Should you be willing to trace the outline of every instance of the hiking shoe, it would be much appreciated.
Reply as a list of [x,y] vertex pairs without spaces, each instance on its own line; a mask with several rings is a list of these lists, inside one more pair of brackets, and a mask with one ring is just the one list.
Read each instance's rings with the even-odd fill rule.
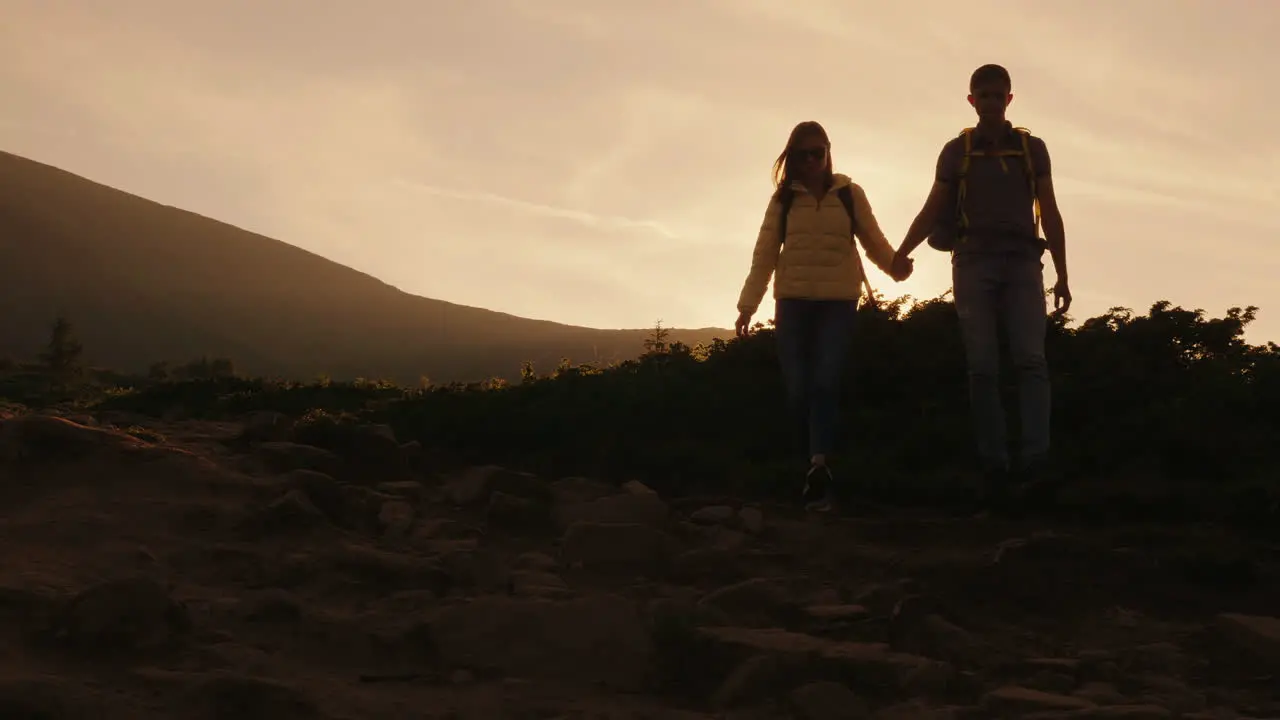
[[830,496],[830,486],[833,480],[830,469],[824,465],[814,465],[808,470],[802,495],[805,510],[825,512],[831,509]]
[[1002,515],[1007,515],[1013,512],[1015,508],[1014,477],[1008,468],[1003,466],[989,467],[983,471],[983,504],[987,510]]
[[1018,469],[1012,473],[1012,481],[1025,504],[1043,509],[1055,503],[1060,483],[1048,470],[1043,460],[1036,460]]

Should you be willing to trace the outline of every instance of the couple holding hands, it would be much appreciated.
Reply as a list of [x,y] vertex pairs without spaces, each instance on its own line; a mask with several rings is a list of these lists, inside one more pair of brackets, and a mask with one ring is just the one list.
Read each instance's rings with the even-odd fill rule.
[[[772,171],[776,190],[769,203],[754,248],[750,270],[738,301],[737,334],[746,334],[772,277],[775,302],[775,330],[780,364],[798,427],[807,429],[809,464],[802,496],[807,509],[828,510],[833,476],[827,460],[838,439],[840,384],[854,340],[852,327],[863,286],[871,289],[853,238],[861,243],[872,263],[899,282],[913,271],[912,253],[922,242],[951,254],[954,299],[967,360],[972,424],[987,491],[995,496],[1037,480],[1049,452],[1050,384],[1044,348],[1047,320],[1042,256],[1047,248],[1056,272],[1055,312],[1066,313],[1072,300],[1067,280],[1064,228],[1053,189],[1049,154],[1043,141],[1006,121],[1005,112],[1012,99],[1010,75],[1001,65],[983,65],[971,75],[968,101],[977,113],[978,123],[943,145],[927,200],[895,252],[879,227],[864,190],[847,176],[833,172],[828,135],[818,122],[802,122],[794,128]],[[1010,454],[998,384],[999,358],[997,323],[1004,322],[1017,375],[1022,429],[1019,452]]]

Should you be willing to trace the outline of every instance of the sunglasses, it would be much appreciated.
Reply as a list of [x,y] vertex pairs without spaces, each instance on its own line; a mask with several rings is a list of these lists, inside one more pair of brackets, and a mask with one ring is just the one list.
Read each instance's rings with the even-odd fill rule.
[[826,149],[821,147],[816,148],[800,149],[791,150],[791,154],[799,161],[803,161],[812,160],[819,161],[825,158],[826,154]]

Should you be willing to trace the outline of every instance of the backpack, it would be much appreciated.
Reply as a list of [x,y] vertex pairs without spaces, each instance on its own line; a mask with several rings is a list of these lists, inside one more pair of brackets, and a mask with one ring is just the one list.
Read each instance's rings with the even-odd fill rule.
[[[788,219],[795,193],[794,189],[789,186],[779,188],[778,195],[780,205],[779,228],[779,239],[780,245],[784,245],[786,240]],[[855,213],[851,185],[846,185],[836,189],[836,194],[850,219],[851,225],[851,245],[854,241],[852,236],[857,227],[857,221]],[[863,278],[863,283],[866,287],[869,299],[874,298],[874,292],[870,284],[858,251],[855,245],[852,252]]]
[[1001,158],[1021,156],[1033,201],[1035,231],[1038,241],[1040,233],[1040,208],[1037,193],[1035,168],[1029,145],[1030,130],[1020,127],[1014,128],[1021,140],[1021,150],[974,151],[972,147],[972,133],[975,128],[969,127],[961,131],[959,137],[963,138],[964,152],[954,194],[956,199],[954,215],[941,217],[927,240],[928,244],[935,249],[944,252],[952,252],[967,239],[968,219],[964,209],[964,202],[966,195],[966,181],[970,158],[980,156]]

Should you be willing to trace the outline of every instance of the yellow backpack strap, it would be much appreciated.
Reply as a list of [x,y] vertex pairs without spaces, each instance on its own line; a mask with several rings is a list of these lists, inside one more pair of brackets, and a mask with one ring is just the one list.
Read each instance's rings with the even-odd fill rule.
[[1028,177],[1029,187],[1033,201],[1034,225],[1037,238],[1040,234],[1040,205],[1037,192],[1037,176],[1033,158],[1029,145],[1030,130],[1023,128],[1015,128],[1020,135],[1024,160]]

